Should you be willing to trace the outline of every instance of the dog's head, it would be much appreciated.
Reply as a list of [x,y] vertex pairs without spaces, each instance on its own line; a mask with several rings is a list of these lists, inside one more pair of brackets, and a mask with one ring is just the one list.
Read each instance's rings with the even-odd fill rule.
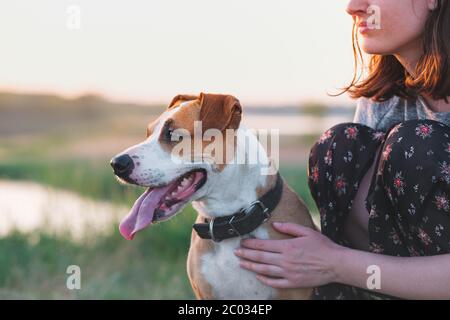
[[[136,232],[153,223],[169,219],[182,209],[187,203],[205,196],[207,190],[208,177],[224,169],[229,159],[234,156],[223,150],[226,158],[220,165],[211,160],[211,155],[204,156],[204,152],[213,141],[204,140],[204,132],[210,129],[223,133],[228,129],[238,130],[241,119],[242,108],[238,100],[231,95],[207,94],[202,93],[198,96],[188,95],[179,95],[174,97],[167,110],[147,126],[147,139],[142,142],[127,149],[116,156],[110,161],[115,174],[121,181],[146,187],[148,188],[136,201],[127,217],[120,223],[120,231],[126,239],[131,240]],[[236,140],[225,139],[226,134],[222,134],[223,140],[219,145],[224,149],[232,147]],[[218,152],[216,147],[213,153]],[[199,123],[201,126],[199,134]]]

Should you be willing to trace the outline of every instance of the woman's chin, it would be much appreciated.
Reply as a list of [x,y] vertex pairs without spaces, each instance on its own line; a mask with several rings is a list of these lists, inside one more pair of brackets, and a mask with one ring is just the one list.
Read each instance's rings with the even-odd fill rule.
[[379,55],[383,55],[390,54],[391,51],[384,45],[373,39],[365,39],[361,41],[361,48],[366,54]]

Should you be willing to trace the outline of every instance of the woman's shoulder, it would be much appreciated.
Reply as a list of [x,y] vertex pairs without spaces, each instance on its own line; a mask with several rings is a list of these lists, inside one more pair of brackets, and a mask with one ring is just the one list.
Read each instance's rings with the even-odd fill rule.
[[356,104],[356,108],[354,117],[353,122],[363,124],[377,130],[383,130],[389,127],[391,123],[397,121],[401,121],[403,113],[403,111],[400,107],[401,103],[400,98],[395,96],[390,99],[382,102],[378,102],[373,100],[369,98],[362,97],[357,100]]

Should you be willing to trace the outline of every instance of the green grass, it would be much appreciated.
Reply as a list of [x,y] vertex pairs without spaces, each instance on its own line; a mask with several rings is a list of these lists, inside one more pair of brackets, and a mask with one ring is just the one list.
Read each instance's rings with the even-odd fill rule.
[[[154,240],[159,237],[153,232],[146,232],[140,234],[133,242],[127,242],[117,233],[104,237],[99,238],[94,244],[76,244],[67,239],[50,237],[44,233],[28,235],[14,233],[0,240],[0,299],[13,298],[38,299],[68,299],[72,298],[93,299],[192,299],[193,297],[186,274],[185,261],[186,245],[180,241],[175,247],[172,240],[164,244],[165,250],[161,250],[163,244],[161,240]],[[78,265],[81,269],[81,290],[67,290],[66,285],[66,268],[70,265]]]
[[[186,274],[186,258],[190,240],[191,226],[195,217],[193,209],[189,206],[175,218],[167,222],[140,233],[133,241],[125,241],[117,230],[117,226],[111,226],[112,233],[88,240],[84,243],[76,243],[67,238],[50,236],[43,230],[34,234],[13,233],[0,239],[0,298],[61,299],[71,298],[96,299],[194,299]],[[108,200],[130,206],[142,192],[142,188],[121,185],[115,179],[108,164],[92,161],[81,160],[77,161],[14,161],[0,164],[0,179],[29,180],[76,192],[84,196],[96,199]],[[304,199],[310,210],[316,211],[307,186],[305,167],[282,167],[281,172],[293,189]],[[82,271],[82,290],[71,291],[65,288],[67,266],[72,264],[80,266]]]

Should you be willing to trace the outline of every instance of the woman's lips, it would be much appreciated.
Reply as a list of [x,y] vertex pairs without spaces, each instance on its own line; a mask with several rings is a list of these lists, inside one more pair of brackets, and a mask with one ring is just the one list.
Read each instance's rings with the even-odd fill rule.
[[358,32],[363,35],[368,33],[368,32],[373,29],[372,28],[368,26],[366,22],[362,22],[358,24]]

